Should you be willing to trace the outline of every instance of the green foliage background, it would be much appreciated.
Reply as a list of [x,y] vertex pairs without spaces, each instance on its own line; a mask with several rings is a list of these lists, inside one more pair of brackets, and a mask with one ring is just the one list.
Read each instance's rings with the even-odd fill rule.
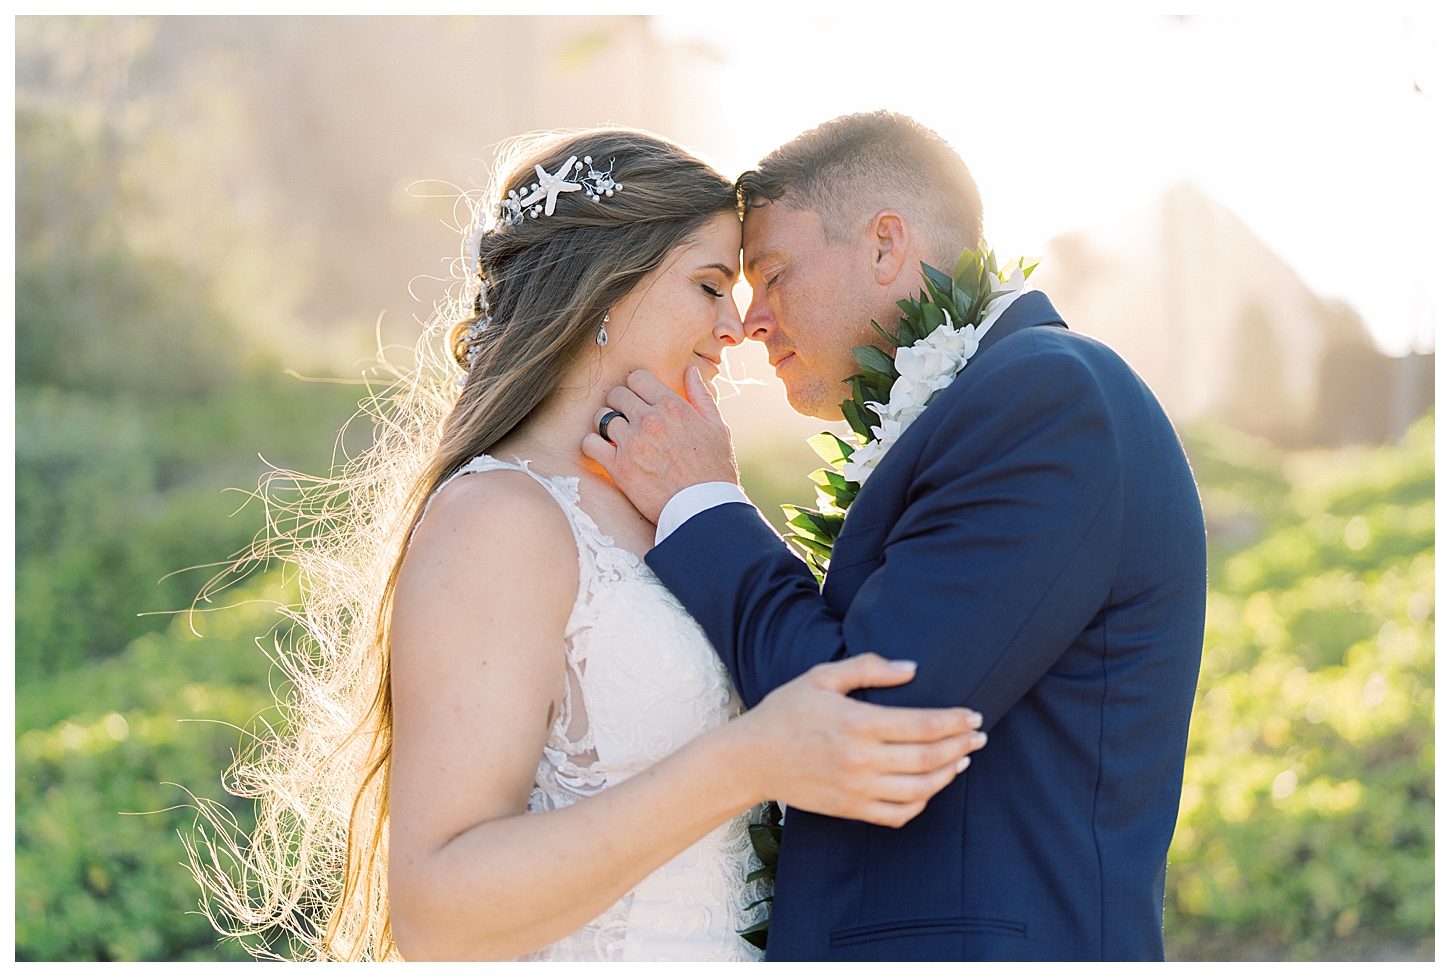
[[1281,455],[1261,442],[1222,428],[1190,430],[1187,443],[1211,525],[1210,580],[1204,658],[1192,724],[1178,826],[1170,853],[1165,931],[1171,951],[1185,957],[1287,956],[1301,958],[1432,957],[1434,947],[1434,420],[1429,415],[1411,427],[1399,446]]
[[[21,960],[249,959],[234,946],[222,946],[197,908],[199,892],[186,869],[178,832],[191,824],[188,793],[225,801],[219,778],[250,725],[273,717],[265,634],[276,619],[271,607],[285,595],[275,568],[181,615],[155,613],[190,610],[203,584],[262,527],[262,509],[245,494],[268,465],[326,472],[340,429],[356,409],[360,388],[292,379],[218,292],[206,269],[188,263],[193,254],[137,237],[134,229],[164,227],[174,211],[127,180],[121,162],[171,138],[166,125],[106,124],[89,112],[22,105],[17,107],[16,410],[16,957]],[[231,258],[245,265],[262,246],[242,237]],[[245,827],[251,808],[232,799],[232,808]],[[230,215],[214,212],[211,227],[225,233]]]
[[[289,597],[275,568],[182,615],[150,613],[187,610],[209,576],[261,528],[261,508],[225,489],[253,487],[266,464],[324,473],[361,389],[287,379],[275,354],[295,287],[287,250],[217,190],[214,174],[248,162],[230,138],[226,103],[184,125],[142,102],[113,117],[90,106],[18,99],[16,125],[16,958],[24,960],[244,960],[235,945],[220,945],[203,916],[178,834],[191,824],[188,792],[224,801],[219,776],[253,724],[273,718],[268,655],[273,602]],[[1184,433],[1210,522],[1211,580],[1203,671],[1193,720],[1179,826],[1170,855],[1165,927],[1170,958],[1433,957],[1433,745],[1434,641],[1433,418],[1425,418],[1396,446],[1288,455],[1223,427],[1196,427]],[[745,487],[781,529],[779,503],[810,504],[815,455],[804,445],[739,447]],[[245,829],[249,805],[229,802]]]

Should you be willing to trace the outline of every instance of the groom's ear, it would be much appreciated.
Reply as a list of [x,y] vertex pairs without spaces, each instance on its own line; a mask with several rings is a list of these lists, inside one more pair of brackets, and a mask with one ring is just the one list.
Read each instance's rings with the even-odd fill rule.
[[868,237],[872,250],[872,269],[875,281],[879,285],[886,286],[894,283],[907,263],[907,253],[911,237],[906,220],[900,212],[884,208],[873,216],[868,225]]

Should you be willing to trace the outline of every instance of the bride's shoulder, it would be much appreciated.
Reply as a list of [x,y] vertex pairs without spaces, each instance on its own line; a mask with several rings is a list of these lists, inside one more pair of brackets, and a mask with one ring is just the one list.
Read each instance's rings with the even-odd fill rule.
[[511,467],[467,473],[450,481],[432,498],[409,546],[402,572],[409,576],[456,578],[461,573],[478,582],[491,578],[508,578],[508,590],[533,585],[552,590],[577,578],[578,556],[572,530],[561,506],[541,483],[525,472]]
[[425,525],[437,515],[444,522],[478,523],[499,522],[506,524],[519,522],[548,524],[569,534],[568,523],[561,508],[547,489],[533,476],[519,468],[500,467],[476,471],[465,471],[451,478],[433,497],[427,508]]

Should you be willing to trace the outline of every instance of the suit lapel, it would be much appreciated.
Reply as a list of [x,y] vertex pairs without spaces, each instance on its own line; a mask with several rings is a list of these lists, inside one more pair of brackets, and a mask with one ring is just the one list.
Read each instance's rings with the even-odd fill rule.
[[[844,558],[844,563],[833,556],[832,568],[826,577],[823,594],[831,607],[842,614],[861,585],[879,563],[881,546],[901,511],[891,511],[896,504],[893,500],[905,497],[905,490],[889,472],[896,464],[913,464],[917,450],[908,444],[913,434],[924,437],[933,424],[931,414],[946,407],[942,402],[952,397],[953,383],[914,424],[904,437],[882,460],[881,467],[872,477],[874,482],[898,485],[894,490],[882,492],[883,484],[869,484],[852,507],[837,543],[837,553]],[[1024,294],[1014,301],[982,339],[978,351],[968,363],[963,372],[979,361],[995,344],[1024,329],[1036,326],[1068,326],[1042,291],[1032,291]],[[863,515],[861,511],[863,498],[870,513]]]
[[1024,328],[1051,325],[1067,329],[1067,325],[1043,291],[1029,291],[1018,297],[1002,314],[982,339],[977,353],[968,364],[968,368],[976,362],[995,344]]

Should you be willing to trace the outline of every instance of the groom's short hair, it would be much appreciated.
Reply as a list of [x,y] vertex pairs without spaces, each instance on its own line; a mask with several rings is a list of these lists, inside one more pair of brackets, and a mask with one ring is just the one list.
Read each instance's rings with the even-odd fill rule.
[[940,135],[906,115],[882,110],[839,116],[779,146],[736,180],[741,211],[775,201],[819,215],[827,241],[843,241],[857,222],[886,207],[901,210],[923,230],[931,251],[944,260],[953,260],[964,247],[977,247],[982,232],[982,208],[979,190],[964,161]]

